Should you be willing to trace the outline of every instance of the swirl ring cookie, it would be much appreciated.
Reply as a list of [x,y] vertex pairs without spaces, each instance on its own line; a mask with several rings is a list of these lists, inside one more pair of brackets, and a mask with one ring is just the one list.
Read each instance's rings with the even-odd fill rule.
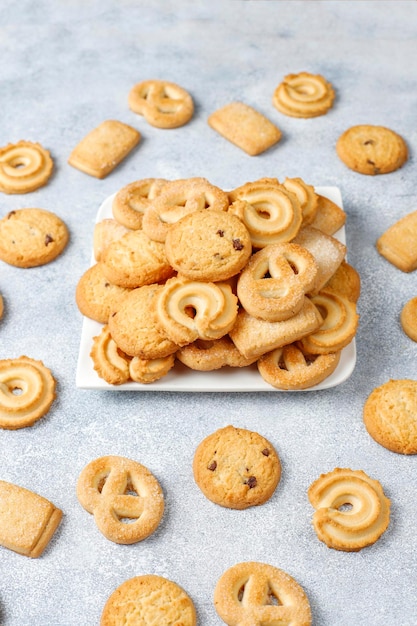
[[25,356],[15,359],[0,360],[0,428],[13,430],[30,426],[48,412],[56,396],[56,382],[49,369],[45,367],[43,363]]
[[315,192],[314,187],[305,183],[301,178],[297,177],[295,178],[286,178],[283,183],[283,186],[289,191],[295,194],[300,202],[302,213],[302,226],[310,224],[313,222],[317,214],[319,197]]
[[130,359],[127,355],[123,354],[111,336],[108,326],[105,325],[98,336],[93,337],[93,345],[90,354],[94,365],[94,369],[100,377],[110,384],[118,385],[127,382],[130,376],[129,371],[129,363]]
[[34,143],[22,140],[14,144],[10,144],[0,149],[0,191],[10,194],[21,194],[33,191],[45,185],[52,174],[53,168],[53,162],[49,152],[38,143]]
[[311,626],[312,618],[309,600],[304,591],[297,581],[284,571],[268,564],[256,562],[243,562],[235,565],[224,572],[217,582],[214,593],[214,603],[217,613],[224,622],[230,626],[265,626],[275,624],[298,626]]
[[177,128],[187,123],[192,117],[194,110],[194,104],[191,95],[184,89],[175,83],[161,80],[146,80],[135,85],[131,90],[128,97],[128,104],[131,110],[136,113],[144,116],[147,122],[151,125],[160,128]]
[[307,250],[296,244],[290,243],[283,243],[267,246],[253,255],[239,277],[237,285],[237,294],[242,305],[248,313],[258,318],[273,322],[285,320],[291,317],[301,310],[305,296],[314,286],[318,268],[313,256]]
[[131,544],[141,541],[146,538],[156,530],[162,518],[164,510],[164,499],[161,487],[154,475],[145,467],[136,461],[118,456],[105,456],[93,460],[82,470],[77,483],[77,496],[84,509],[93,515],[98,528],[106,538],[118,544]]
[[139,357],[133,357],[129,365],[129,370],[130,378],[134,381],[143,384],[147,384],[155,382],[165,376],[174,367],[175,361],[175,354],[171,354],[164,357],[153,359],[143,359]]
[[400,168],[408,160],[408,150],[406,142],[400,135],[388,128],[382,126],[366,125],[357,125],[346,130],[339,138],[336,144],[336,150],[339,157],[346,166],[356,172],[367,175],[374,175],[390,173]]
[[142,228],[143,216],[147,208],[151,206],[154,200],[159,194],[161,190],[167,181],[163,179],[155,178],[147,178],[130,183],[118,191],[114,198],[112,205],[112,213],[117,222],[130,229],[135,230]]
[[381,484],[376,480],[370,478],[364,471],[337,468],[331,472],[320,476],[308,489],[308,496],[311,503],[316,510],[313,517],[313,525],[318,536],[328,547],[344,551],[357,551],[376,542],[388,527],[390,515],[390,501],[384,494]]
[[165,578],[155,575],[142,575],[130,579],[121,584],[109,597],[102,612],[100,626],[118,626],[125,624],[131,626],[142,626],[146,624],[154,624],[160,626],[196,626],[197,620],[195,607],[191,599],[179,585]]
[[391,380],[374,389],[368,397],[363,407],[363,418],[366,429],[372,438],[378,443],[389,450],[401,454],[417,454],[417,380],[404,379],[402,380]]
[[273,103],[276,109],[289,116],[301,118],[309,118],[319,116],[325,114],[333,105],[335,94],[333,87],[323,76],[311,74],[307,72],[303,72],[296,74],[288,74],[277,87],[273,95]]
[[271,498],[280,480],[281,474],[281,465],[277,452],[269,441],[258,433],[230,425],[216,431],[204,439],[197,447],[193,461],[193,471],[195,482],[207,498],[214,503],[227,508],[242,510],[254,506],[261,505]]
[[255,362],[258,357],[246,358],[240,353],[228,336],[225,336],[218,339],[210,341],[198,340],[181,348],[176,354],[178,360],[191,369],[201,371],[212,371],[226,366],[233,367],[245,367]]
[[407,335],[410,338],[417,343],[417,297],[412,298],[403,306],[400,317],[401,324],[404,331]]

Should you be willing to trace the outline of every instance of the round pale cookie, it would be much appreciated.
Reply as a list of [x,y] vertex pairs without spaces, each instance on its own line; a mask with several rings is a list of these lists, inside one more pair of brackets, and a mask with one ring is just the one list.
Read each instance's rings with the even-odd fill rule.
[[273,98],[274,107],[286,115],[299,118],[309,118],[319,116],[325,114],[333,105],[335,94],[333,87],[323,76],[306,72],[299,72],[301,73],[287,75],[274,91]]
[[75,295],[77,305],[80,312],[87,317],[103,324],[107,323],[111,312],[115,310],[119,302],[130,290],[111,283],[104,275],[102,271],[102,265],[98,262],[86,270],[77,283]]
[[207,498],[218,505],[228,508],[240,510],[263,504],[271,498],[280,480],[281,474],[281,465],[279,457],[272,444],[263,436],[255,432],[229,425],[216,431],[204,439],[197,447],[193,461],[193,470],[195,482]]
[[159,482],[149,469],[136,461],[120,456],[111,455],[98,458],[90,462],[81,472],[76,487],[78,500],[85,510],[94,515],[94,519],[100,532],[109,540],[118,544],[129,545],[143,540],[152,534],[158,526],[162,518],[164,510],[164,496]]
[[240,353],[231,340],[227,335],[218,339],[209,341],[205,340],[198,340],[181,348],[176,354],[178,360],[191,369],[201,371],[213,371],[227,366],[232,367],[245,367],[250,365],[256,361],[258,357],[246,358]]
[[14,144],[10,144],[0,149],[0,191],[10,194],[21,194],[31,192],[45,185],[51,176],[53,169],[53,162],[49,152],[38,143],[34,143],[22,140]]
[[366,400],[363,409],[363,418],[366,429],[372,438],[383,447],[400,454],[417,454],[417,381],[409,379],[400,379],[398,380],[390,380],[373,390]]
[[69,238],[69,232],[64,222],[55,214],[47,210],[36,208],[24,208],[11,211],[0,220],[0,259],[11,265],[24,268],[34,267],[46,264],[53,260],[64,250]]
[[339,138],[336,145],[336,150],[339,157],[346,166],[355,171],[367,175],[374,175],[390,173],[398,169],[408,160],[408,146],[402,137],[390,129],[382,126],[368,125],[357,125],[346,130]]
[[351,302],[357,303],[361,290],[361,281],[360,276],[356,269],[343,260],[336,271],[326,284],[325,283],[324,289],[334,291],[344,296]]
[[401,312],[400,319],[402,327],[404,331],[413,341],[417,342],[417,297],[414,297],[407,302],[404,306]]
[[312,622],[311,608],[307,595],[297,581],[284,571],[268,564],[257,562],[243,562],[235,565],[226,570],[217,582],[214,593],[214,603],[217,613],[224,622],[230,626],[266,626],[276,624],[292,626],[310,626]]
[[165,244],[166,255],[173,268],[190,280],[215,282],[226,280],[240,272],[249,260],[252,250],[250,235],[244,224],[234,215],[219,211],[209,211],[203,209],[187,215],[171,226],[168,232]]
[[115,220],[116,219],[106,218],[95,224],[93,235],[93,245],[94,259],[99,263],[102,259],[105,251],[112,242],[119,239],[130,230]]
[[165,578],[155,575],[145,575],[132,578],[121,584],[111,595],[106,603],[101,617],[100,626],[120,626],[124,624],[131,626],[143,626],[147,624],[154,624],[158,626],[195,626],[197,622],[196,611],[191,599],[179,585]]
[[14,430],[30,426],[48,412],[56,396],[56,382],[49,369],[41,362],[25,356],[14,359],[0,360],[0,428]]
[[163,179],[155,178],[147,178],[130,183],[118,191],[114,198],[112,205],[112,212],[115,219],[121,224],[130,229],[136,230],[142,228],[142,223],[144,214],[147,208],[151,207],[153,201],[158,195],[167,181]]
[[177,128],[187,123],[192,117],[194,110],[194,104],[191,95],[184,89],[178,85],[172,82],[160,80],[147,80],[139,83],[134,86],[129,93],[128,100],[129,108],[136,113],[144,116],[147,122],[151,125],[160,128]]

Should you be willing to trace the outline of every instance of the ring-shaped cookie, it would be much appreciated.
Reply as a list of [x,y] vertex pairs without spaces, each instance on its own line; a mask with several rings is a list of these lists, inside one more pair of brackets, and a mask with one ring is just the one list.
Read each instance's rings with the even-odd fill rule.
[[144,539],[154,532],[160,523],[164,510],[164,499],[161,487],[154,475],[144,466],[137,462],[127,458],[112,455],[98,458],[92,461],[82,470],[77,483],[77,496],[83,508],[93,515],[100,532],[109,540],[119,544],[130,544],[138,542]]
[[166,129],[179,127],[187,123],[192,117],[194,110],[194,104],[191,95],[184,89],[175,83],[159,80],[146,80],[135,85],[129,93],[128,102],[130,109],[136,113],[144,116],[147,122],[153,126]]
[[273,104],[279,111],[289,116],[303,118],[307,118],[319,116],[324,114],[332,107],[335,96],[334,90],[331,84],[320,75],[314,75],[307,72],[303,72],[296,74],[288,74],[277,87],[273,96]]
[[142,228],[143,216],[147,208],[151,206],[154,200],[159,194],[167,181],[165,179],[153,178],[147,178],[130,183],[118,191],[112,203],[112,213],[117,222],[130,229],[135,230]]
[[318,208],[318,202],[319,196],[316,194],[313,186],[306,183],[299,177],[291,178],[287,177],[283,182],[283,186],[289,191],[295,194],[300,202],[302,213],[302,226],[304,226],[312,223],[316,216]]
[[291,344],[277,349],[261,357],[258,361],[258,369],[263,379],[275,388],[285,390],[297,390],[306,389],[318,384],[330,376],[336,368],[340,360],[340,352],[316,355],[311,355],[305,354],[301,346],[294,344]]
[[0,428],[13,430],[29,426],[46,414],[55,398],[56,383],[49,369],[45,367],[43,363],[25,356],[14,359],[0,360]]
[[93,337],[93,345],[90,354],[94,365],[94,369],[97,373],[99,377],[103,379],[110,384],[117,385],[122,384],[128,381],[130,376],[129,371],[129,366],[130,358],[118,348],[117,344],[112,338],[108,326],[105,325],[98,336]]
[[139,357],[133,357],[129,365],[130,378],[135,382],[146,384],[152,383],[162,378],[171,370],[175,363],[175,354],[171,354],[164,357],[152,359],[143,359]]
[[238,307],[237,298],[232,292],[230,284],[197,282],[176,277],[167,281],[158,297],[157,306],[158,319],[169,338],[179,346],[183,346],[192,342],[199,338],[208,340],[217,339],[227,334],[233,326],[236,320]]
[[247,312],[255,317],[273,322],[285,320],[291,317],[301,310],[305,296],[314,286],[318,268],[313,255],[299,245],[291,243],[284,243],[266,246],[253,255],[239,277],[237,285],[237,294],[241,303]]
[[0,190],[8,194],[21,194],[33,191],[46,184],[52,173],[53,167],[53,162],[49,152],[38,143],[34,143],[26,141],[20,141],[14,144],[10,144],[0,149]]
[[390,501],[384,494],[381,484],[377,480],[371,479],[363,470],[354,470],[337,468],[331,472],[320,476],[310,487],[308,491],[308,496],[311,503],[316,510],[313,517],[313,524],[319,539],[332,548],[344,551],[357,551],[374,543],[388,527],[390,514]]

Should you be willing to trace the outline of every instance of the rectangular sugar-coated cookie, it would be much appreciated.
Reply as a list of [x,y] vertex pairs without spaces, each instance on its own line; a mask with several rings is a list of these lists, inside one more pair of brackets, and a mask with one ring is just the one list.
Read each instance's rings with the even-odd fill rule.
[[140,132],[128,125],[116,120],[106,120],[87,134],[77,145],[73,150],[68,160],[69,164],[85,173],[100,179],[106,177],[128,154],[139,142],[141,137]]
[[382,256],[399,269],[407,273],[417,269],[417,210],[406,215],[387,229],[378,239],[376,245],[378,251]]

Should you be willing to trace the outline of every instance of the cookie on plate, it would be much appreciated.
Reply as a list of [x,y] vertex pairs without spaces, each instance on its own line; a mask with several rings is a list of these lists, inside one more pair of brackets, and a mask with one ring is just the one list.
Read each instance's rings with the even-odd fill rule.
[[130,292],[130,290],[111,283],[104,275],[102,271],[102,267],[100,263],[96,263],[85,271],[77,283],[75,296],[77,305],[80,312],[87,317],[103,324],[107,323],[111,312],[117,307],[118,303],[123,296]]
[[279,457],[272,444],[264,437],[258,433],[230,425],[216,431],[204,439],[197,447],[193,461],[193,471],[195,481],[205,496],[213,502],[223,507],[242,510],[252,506],[261,505],[271,498],[280,480],[281,474],[281,466]]

